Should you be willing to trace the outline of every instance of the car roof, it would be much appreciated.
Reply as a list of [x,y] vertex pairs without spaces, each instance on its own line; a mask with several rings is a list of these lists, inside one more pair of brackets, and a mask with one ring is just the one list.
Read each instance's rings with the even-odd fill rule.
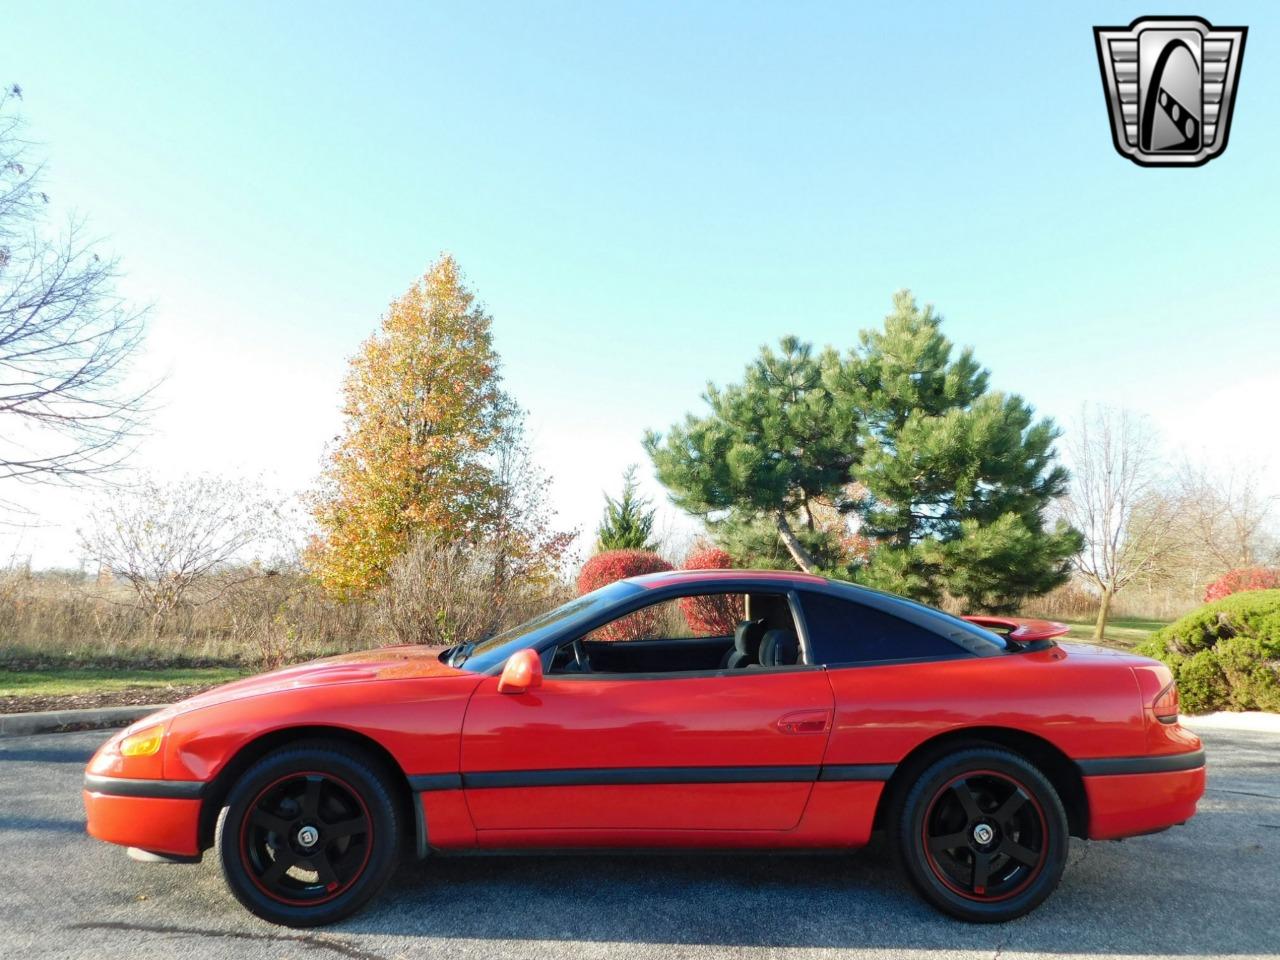
[[821,585],[829,582],[826,578],[798,571],[726,569],[705,569],[701,570],[675,570],[648,574],[627,578],[626,582],[648,589],[654,589],[678,585],[705,583],[710,584],[727,581],[740,582],[744,581],[766,583],[789,582],[799,582]]
[[973,644],[990,647],[992,652],[1006,650],[1006,640],[976,624],[910,599],[865,586],[797,571],[722,569],[676,570],[642,575],[619,581],[644,590],[721,585],[726,592],[746,591],[756,587],[786,590],[793,586],[808,586],[816,592],[858,603],[902,619],[957,643],[971,652],[978,653]]

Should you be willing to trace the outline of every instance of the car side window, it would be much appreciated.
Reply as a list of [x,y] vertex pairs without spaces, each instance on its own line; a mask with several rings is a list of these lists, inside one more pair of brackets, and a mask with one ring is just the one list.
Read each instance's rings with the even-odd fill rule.
[[966,655],[956,644],[929,630],[869,606],[818,593],[803,593],[801,604],[816,662],[830,666],[902,660],[955,658]]
[[725,593],[674,598],[653,603],[599,626],[583,635],[576,642],[561,645],[552,656],[549,672],[555,674],[597,674],[645,676],[712,671],[721,668],[732,650],[735,625],[745,617],[745,595]]
[[608,622],[559,647],[553,652],[547,672],[561,674],[597,673],[646,676],[754,668],[794,667],[805,663],[787,595],[770,593],[708,592],[660,600]]
[[745,618],[745,597],[742,593],[692,595],[663,601],[643,607],[595,629],[583,637],[584,642],[601,643],[620,643],[665,640],[673,641],[732,636],[737,623]]

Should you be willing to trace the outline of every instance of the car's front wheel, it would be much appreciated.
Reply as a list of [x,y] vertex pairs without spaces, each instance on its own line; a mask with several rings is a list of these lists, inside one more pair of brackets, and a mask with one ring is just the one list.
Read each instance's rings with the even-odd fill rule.
[[1012,752],[994,747],[973,747],[940,758],[924,769],[906,792],[896,814],[896,846],[908,876],[927,901],[953,916],[975,922],[998,922],[1012,919],[1033,910],[1056,888],[1065,865],[1069,842],[1068,822],[1061,801],[1049,780],[1032,764]]
[[250,767],[232,787],[219,817],[215,842],[228,886],[239,901],[254,914],[273,923],[301,927],[333,923],[359,909],[382,888],[395,868],[401,838],[396,806],[383,774],[371,760],[341,744],[316,742],[274,751]]

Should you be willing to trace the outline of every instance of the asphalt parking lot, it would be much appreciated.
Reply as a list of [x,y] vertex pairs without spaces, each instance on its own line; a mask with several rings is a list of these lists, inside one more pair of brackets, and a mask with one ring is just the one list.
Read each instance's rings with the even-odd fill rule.
[[1002,926],[970,926],[941,917],[918,901],[894,870],[882,843],[847,856],[547,856],[443,858],[403,868],[386,893],[365,912],[338,926],[307,934],[273,927],[245,913],[224,889],[214,857],[197,866],[147,866],[85,836],[79,795],[83,765],[105,734],[101,732],[0,739],[0,958],[286,958],[382,960],[404,957],[497,958],[581,957],[674,958],[762,957],[874,957],[1269,956],[1280,954],[1280,735],[1208,730],[1209,788],[1196,820],[1163,834],[1117,843],[1076,843],[1059,892],[1031,916]]

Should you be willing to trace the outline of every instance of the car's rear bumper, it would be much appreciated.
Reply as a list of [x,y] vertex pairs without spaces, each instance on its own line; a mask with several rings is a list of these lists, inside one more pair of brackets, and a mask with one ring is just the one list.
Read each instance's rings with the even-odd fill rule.
[[1128,758],[1081,762],[1083,781],[1089,807],[1089,839],[1106,840],[1155,832],[1183,822],[1195,814],[1198,801],[1205,790],[1205,771],[1203,750],[1190,753],[1148,758]]
[[186,857],[198,856],[202,784],[193,784],[183,781],[146,781],[88,776],[83,793],[89,835],[107,842],[154,852]]

